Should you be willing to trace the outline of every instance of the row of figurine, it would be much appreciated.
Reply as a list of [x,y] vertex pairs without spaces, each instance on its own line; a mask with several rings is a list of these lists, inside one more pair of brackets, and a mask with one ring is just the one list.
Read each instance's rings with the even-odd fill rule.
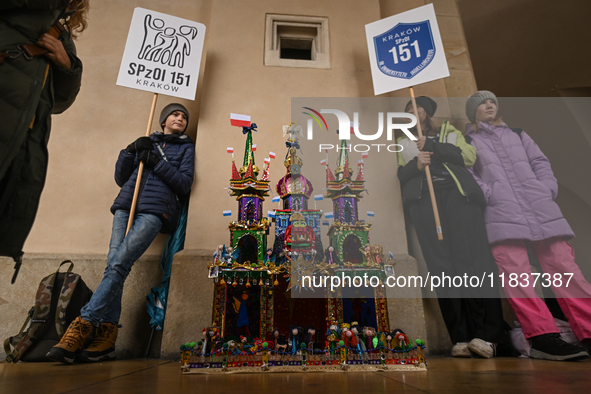
[[378,353],[366,353],[360,354],[346,347],[341,339],[333,351],[320,354],[315,354],[306,348],[306,343],[301,343],[301,349],[296,354],[280,355],[269,349],[271,342],[263,342],[260,349],[255,353],[248,354],[244,353],[232,354],[229,343],[224,343],[223,347],[207,356],[194,352],[195,343],[188,343],[181,346],[182,370],[187,371],[192,368],[221,368],[226,369],[230,367],[263,367],[263,370],[268,370],[268,367],[281,366],[314,366],[341,365],[344,370],[350,365],[380,365],[384,367],[388,364],[396,364],[426,366],[424,346],[417,346],[403,353],[388,353],[380,341],[377,349]]
[[181,346],[181,350],[190,350],[193,354],[208,356],[214,355],[226,350],[233,355],[256,355],[263,351],[263,344],[267,344],[266,349],[270,351],[272,355],[282,356],[300,354],[303,348],[309,355],[335,354],[339,348],[345,348],[352,354],[365,355],[383,352],[390,354],[395,358],[400,358],[419,349],[425,349],[425,342],[418,338],[415,345],[402,330],[396,329],[391,332],[377,332],[373,327],[363,327],[361,331],[357,322],[351,323],[331,324],[325,335],[325,340],[323,344],[313,325],[309,325],[306,331],[302,326],[290,326],[290,333],[288,338],[276,328],[271,332],[270,337],[266,342],[259,338],[255,339],[241,336],[239,340],[233,340],[225,341],[219,334],[217,327],[203,328],[203,341],[187,343]]
[[[234,261],[240,261],[240,252],[238,248],[235,251],[231,246],[219,245],[213,255],[214,265],[231,267]],[[374,245],[367,245],[359,250],[365,256],[365,260],[370,264],[379,265],[384,265],[383,246],[376,244]],[[333,246],[329,246],[320,256],[320,260],[330,266],[342,265]],[[268,265],[277,261],[277,257],[272,248],[268,248],[264,256],[263,261],[264,265]],[[285,248],[279,257],[288,256],[288,261],[298,257],[299,252]],[[390,252],[387,264],[393,264],[393,256]],[[312,249],[311,252],[315,255],[317,250]],[[319,261],[316,257],[313,260]]]

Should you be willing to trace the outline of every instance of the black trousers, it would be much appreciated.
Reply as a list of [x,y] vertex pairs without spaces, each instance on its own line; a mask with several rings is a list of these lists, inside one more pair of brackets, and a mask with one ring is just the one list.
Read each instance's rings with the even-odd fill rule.
[[[497,272],[495,262],[490,250],[485,228],[482,209],[478,204],[467,201],[454,184],[445,188],[435,190],[436,199],[441,221],[443,241],[438,241],[431,200],[426,186],[420,199],[407,205],[407,212],[416,230],[421,249],[431,276],[462,277],[462,284],[458,286],[459,280],[445,282],[445,286],[437,288],[438,301],[448,332],[453,343],[468,342],[475,338],[495,343],[508,343],[508,338],[505,329],[498,289],[496,285]],[[483,285],[474,287],[476,280],[476,276]]]

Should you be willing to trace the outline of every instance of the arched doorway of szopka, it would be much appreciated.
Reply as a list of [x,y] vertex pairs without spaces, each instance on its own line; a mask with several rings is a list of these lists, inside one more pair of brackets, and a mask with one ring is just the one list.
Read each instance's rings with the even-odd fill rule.
[[361,250],[362,246],[362,243],[359,237],[353,234],[350,234],[344,239],[342,247],[343,247],[343,262],[349,262],[355,265],[362,264],[364,258],[363,254]]
[[290,284],[285,275],[278,275],[278,285],[274,288],[273,305],[274,312],[273,325],[274,328],[278,328],[280,333],[289,337],[290,326],[295,326],[304,328],[305,333],[311,325],[316,331],[316,340],[323,343],[324,339],[322,335],[327,330],[328,302],[325,289],[316,289],[315,292],[309,289],[294,289],[288,290]]
[[254,236],[249,234],[244,234],[239,240],[237,246],[239,253],[237,260],[238,264],[244,264],[247,262],[253,263],[257,263],[258,259],[258,250],[259,246],[257,240]]

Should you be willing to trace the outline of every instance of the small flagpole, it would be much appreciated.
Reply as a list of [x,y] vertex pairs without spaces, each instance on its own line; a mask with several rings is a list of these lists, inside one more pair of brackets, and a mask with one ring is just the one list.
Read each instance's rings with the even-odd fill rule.
[[[129,217],[126,232],[126,236],[132,226],[140,188],[141,180],[143,173],[144,166],[144,162],[140,161],[139,165],[138,170],[132,203],[129,214]],[[150,113],[146,132],[146,136],[149,137],[151,133],[152,123],[154,115],[157,100],[158,96],[158,93],[154,93]]]
[[[443,240],[443,237],[440,219],[432,181],[429,165],[425,166],[425,170],[428,186],[430,196],[434,215],[438,240]],[[412,86],[409,87],[413,109],[414,113],[417,118],[417,129],[419,138],[423,137],[420,121],[418,118],[417,106],[414,93],[414,90]]]

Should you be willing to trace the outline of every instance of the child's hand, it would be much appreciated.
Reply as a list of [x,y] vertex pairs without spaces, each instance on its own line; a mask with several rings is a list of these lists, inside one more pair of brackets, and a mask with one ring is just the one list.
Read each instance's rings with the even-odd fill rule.
[[426,166],[431,164],[431,161],[430,156],[434,153],[432,152],[419,152],[419,153],[417,157],[417,166],[420,171],[424,171]]
[[144,162],[144,165],[148,168],[153,168],[160,162],[160,158],[152,153],[151,151],[147,150],[143,150],[138,153],[138,158],[139,160]]
[[423,151],[424,146],[426,141],[426,138],[427,137],[423,136],[416,141],[416,145],[419,151]]

